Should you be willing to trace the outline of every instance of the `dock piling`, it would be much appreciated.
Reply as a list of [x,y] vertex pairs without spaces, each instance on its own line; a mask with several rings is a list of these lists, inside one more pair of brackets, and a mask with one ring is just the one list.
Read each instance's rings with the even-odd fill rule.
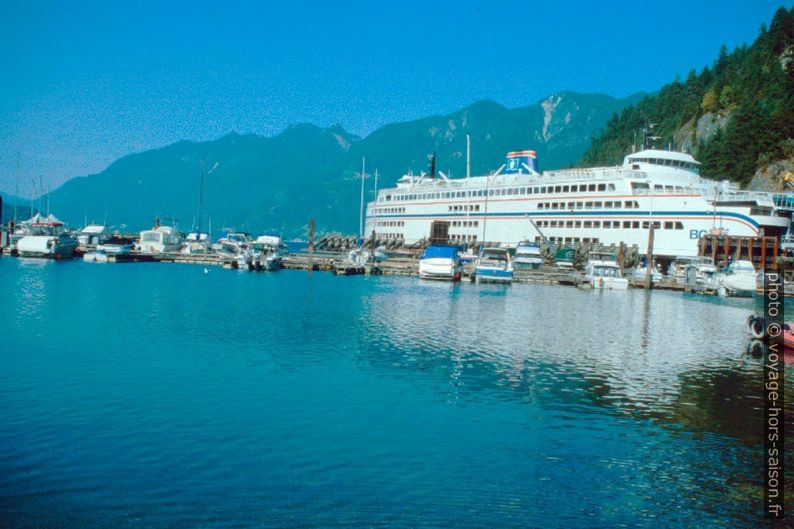
[[650,221],[649,226],[648,245],[646,259],[645,289],[647,290],[651,289],[652,283],[653,258],[654,236],[654,223]]
[[311,272],[313,268],[313,260],[314,242],[315,220],[310,218],[309,224],[308,245],[308,250],[307,267],[309,272]]

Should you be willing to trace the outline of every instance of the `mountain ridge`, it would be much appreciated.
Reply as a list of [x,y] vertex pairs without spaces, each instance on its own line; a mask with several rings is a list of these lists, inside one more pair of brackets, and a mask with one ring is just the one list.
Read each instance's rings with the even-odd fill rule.
[[[466,134],[472,139],[472,174],[483,174],[500,166],[507,151],[526,148],[536,149],[541,167],[553,168],[571,165],[583,154],[590,136],[616,112],[646,95],[640,92],[624,98],[564,91],[548,96],[531,105],[511,109],[487,98],[455,111],[385,125],[360,138],[337,124],[326,127],[299,122],[270,137],[233,131],[208,142],[183,140],[162,147],[133,153],[117,159],[100,172],[72,178],[50,193],[51,211],[71,225],[81,225],[85,220],[108,218],[108,224],[134,230],[149,227],[156,217],[178,219],[180,229],[187,230],[196,224],[201,159],[208,170],[218,161],[218,169],[205,175],[202,225],[206,228],[211,217],[213,225],[252,231],[277,231],[289,236],[303,236],[309,218],[315,218],[319,231],[357,231],[358,223],[361,159],[365,156],[368,175],[377,167],[380,187],[391,186],[408,170],[426,170],[428,153],[437,152],[437,167],[456,178],[465,175]],[[366,183],[366,201],[375,196],[371,176]],[[550,114],[543,102],[554,103]]]

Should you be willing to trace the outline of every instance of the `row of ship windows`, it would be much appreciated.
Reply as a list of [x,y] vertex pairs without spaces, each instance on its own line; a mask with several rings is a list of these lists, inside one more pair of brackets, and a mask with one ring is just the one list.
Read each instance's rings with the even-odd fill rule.
[[448,210],[451,212],[456,211],[480,211],[480,204],[474,205],[462,205],[448,206]]
[[[541,220],[536,223],[540,228],[596,228],[617,229],[621,228],[628,229],[649,229],[650,225],[649,221],[575,221],[569,220],[565,221],[549,220]],[[653,221],[654,229],[680,230],[684,229],[683,223],[679,221]]]
[[400,227],[404,226],[404,221],[379,221],[375,222],[376,227],[377,226],[386,227]]
[[[654,192],[675,193],[692,193],[693,191],[691,187],[687,187],[685,188],[681,186],[665,185],[655,184],[653,187]],[[645,182],[631,182],[632,191],[644,193],[650,191],[650,185]]]
[[472,198],[490,196],[502,196],[535,194],[558,193],[597,192],[615,191],[615,184],[611,183],[605,183],[601,184],[583,184],[510,188],[501,188],[484,190],[443,192],[391,195],[386,195],[383,197],[379,197],[379,201],[393,201],[406,201],[440,199],[463,198]]
[[474,235],[453,234],[449,236],[451,240],[460,241],[465,241],[469,242],[478,240],[476,235]]
[[451,224],[452,227],[475,227],[479,226],[479,221],[452,221]]
[[[548,241],[554,244],[558,244],[585,243],[591,243],[596,244],[599,242],[599,238],[590,238],[586,237],[582,238],[578,237],[549,237]],[[540,243],[546,242],[539,236],[535,236],[535,242]]]
[[377,237],[381,239],[402,239],[404,235],[397,233],[377,233]]
[[678,167],[682,167],[690,170],[697,171],[700,169],[697,163],[677,160],[666,159],[644,158],[630,158],[631,162],[638,163],[636,162],[650,163],[656,165],[662,165]]
[[405,212],[405,207],[393,207],[391,208],[377,208],[372,211],[373,214],[396,214]]
[[566,207],[566,202],[549,202],[537,204],[537,209],[544,210],[561,210],[565,209],[569,210],[580,209],[638,209],[639,205],[637,201],[609,201],[602,202],[600,201],[589,201],[585,202],[568,202]]

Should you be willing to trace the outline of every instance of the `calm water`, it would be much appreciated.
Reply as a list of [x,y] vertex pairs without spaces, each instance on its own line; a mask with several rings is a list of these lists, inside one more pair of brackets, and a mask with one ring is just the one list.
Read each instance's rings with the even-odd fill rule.
[[750,300],[714,301],[662,292],[588,292],[566,287],[447,285],[393,277],[342,277],[286,271],[261,274],[170,264],[103,265],[0,258],[0,528],[251,527],[670,527],[760,527],[760,362],[744,354]]

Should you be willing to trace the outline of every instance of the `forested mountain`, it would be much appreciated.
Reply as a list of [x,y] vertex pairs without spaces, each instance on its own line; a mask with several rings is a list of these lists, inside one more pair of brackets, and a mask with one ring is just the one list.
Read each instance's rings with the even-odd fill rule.
[[676,80],[652,95],[614,115],[604,130],[590,145],[580,162],[582,166],[620,163],[623,157],[632,150],[636,134],[650,123],[656,125],[654,133],[660,137],[658,147],[682,149],[692,153],[702,164],[702,172],[705,176],[736,181],[746,186],[756,174],[770,173],[774,181],[794,163],[794,7],[790,10],[781,7],[775,14],[769,27],[762,26],[757,40],[750,46],[744,45],[730,52],[723,46],[713,64],[697,72],[692,69],[684,81]]

